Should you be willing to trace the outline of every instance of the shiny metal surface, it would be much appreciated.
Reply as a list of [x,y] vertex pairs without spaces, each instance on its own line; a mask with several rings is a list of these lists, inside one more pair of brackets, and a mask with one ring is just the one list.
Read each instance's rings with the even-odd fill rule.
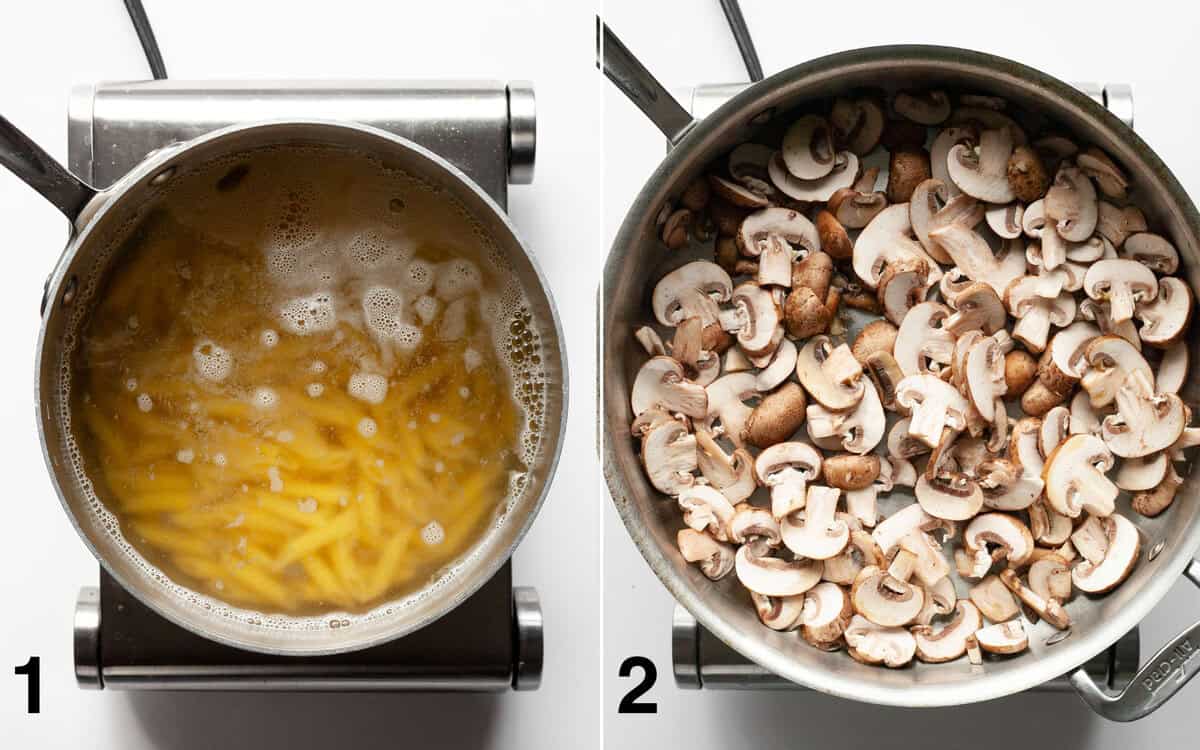
[[101,622],[100,593],[97,587],[89,586],[81,588],[76,601],[73,622],[73,647],[74,667],[77,685],[84,689],[103,689],[101,673],[100,650],[100,626]]
[[662,130],[672,144],[677,143],[694,124],[693,118],[652,75],[605,24],[597,17],[597,63],[609,79]]
[[543,616],[538,595],[534,587],[520,586],[513,589],[513,633],[515,646],[512,688],[518,691],[531,691],[540,688],[544,657],[544,631]]
[[[685,608],[676,603],[673,611],[672,626],[672,651],[676,686],[682,689],[735,690],[808,690],[806,686],[788,681],[746,658],[705,630]],[[1139,634],[1136,628],[1081,667],[1092,679],[1106,685],[1120,679],[1119,675],[1131,674],[1137,671],[1139,660]],[[1065,674],[1029,689],[1035,692],[1072,692],[1071,674]]]
[[508,131],[508,183],[513,184],[531,184],[534,177],[536,154],[536,100],[532,83],[527,81],[509,82],[506,87],[508,107],[507,127]]
[[[1003,96],[1016,106],[1038,111],[1066,127],[1077,139],[1103,147],[1127,173],[1153,225],[1169,237],[1183,256],[1187,281],[1200,290],[1200,215],[1169,169],[1135,133],[1096,102],[1065,83],[1023,65],[986,54],[945,47],[897,46],[855,50],[803,63],[746,88],[701,121],[682,128],[673,118],[659,124],[664,131],[685,132],[637,197],[618,234],[606,264],[602,290],[601,399],[604,470],[613,501],[636,545],[665,586],[716,638],[773,673],[822,691],[867,702],[903,706],[951,705],[985,700],[1031,688],[1085,664],[1131,630],[1167,592],[1200,543],[1200,500],[1196,477],[1189,476],[1172,508],[1157,519],[1137,519],[1147,553],[1161,542],[1163,551],[1152,560],[1143,558],[1130,579],[1114,592],[1102,598],[1077,597],[1067,608],[1074,624],[1068,638],[1051,638],[1055,632],[1043,623],[1032,629],[1030,655],[988,663],[982,674],[972,673],[967,664],[918,665],[902,670],[881,670],[809,647],[791,634],[776,633],[761,626],[743,590],[731,579],[714,585],[680,558],[673,539],[681,523],[677,513],[646,481],[633,440],[628,438],[629,388],[644,355],[629,332],[651,320],[647,289],[667,270],[696,256],[685,251],[666,255],[657,239],[654,219],[661,205],[673,199],[717,157],[806,102],[857,88],[947,87]],[[1190,403],[1200,398],[1200,379],[1192,376],[1181,394]],[[1191,341],[1192,356],[1200,356],[1200,340]],[[629,79],[634,70],[626,67],[617,76]]]
[[[483,585],[503,565],[539,510],[556,464],[565,423],[566,387],[565,350],[556,311],[534,260],[521,243],[499,204],[453,164],[420,145],[377,128],[357,124],[307,120],[236,125],[204,133],[202,124],[176,119],[194,115],[206,122],[267,111],[252,87],[229,86],[214,93],[211,109],[196,104],[203,97],[183,96],[178,91],[197,84],[154,82],[129,85],[129,96],[109,96],[110,87],[98,87],[92,100],[92,129],[85,141],[92,149],[92,178],[115,182],[87,205],[77,223],[80,229],[58,263],[47,285],[47,300],[38,345],[37,410],[44,457],[64,506],[90,549],[121,585],[166,619],[223,644],[270,654],[309,655],[345,652],[376,645],[417,630],[453,609]],[[543,451],[530,470],[531,488],[463,559],[455,576],[443,581],[435,595],[409,598],[406,603],[349,626],[286,630],[266,629],[254,618],[222,617],[212,610],[169,593],[123,553],[87,511],[87,501],[67,464],[57,387],[59,348],[75,293],[120,228],[133,222],[156,201],[155,175],[184,170],[245,149],[292,142],[332,144],[376,154],[438,186],[460,201],[508,258],[527,293],[535,320],[540,320],[548,381]],[[455,117],[499,105],[498,121],[507,124],[507,98],[502,86],[476,86],[455,101],[441,88],[417,84],[408,111],[428,132],[421,131],[427,141],[440,144],[465,162],[466,144]],[[123,119],[134,124],[146,109],[132,104],[143,96],[155,99],[154,112],[162,112],[146,130],[184,138],[201,130],[189,141],[159,149],[161,141],[107,145],[102,124]],[[490,184],[503,196],[507,174],[507,136],[506,127],[496,128],[494,170],[478,168],[473,176]],[[343,114],[389,103],[380,87],[357,99],[333,98],[337,105],[326,108]],[[298,112],[313,101],[302,94],[278,101],[283,112]],[[402,132],[419,132],[418,123],[397,123]],[[88,100],[76,91],[73,106]],[[83,117],[73,117],[73,128],[80,129]]]

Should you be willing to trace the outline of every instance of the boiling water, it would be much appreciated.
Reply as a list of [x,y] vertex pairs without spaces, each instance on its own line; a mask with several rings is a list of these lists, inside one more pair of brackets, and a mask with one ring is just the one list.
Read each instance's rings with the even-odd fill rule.
[[445,572],[527,487],[525,472],[538,454],[545,385],[536,323],[507,264],[463,209],[438,189],[356,153],[329,147],[295,147],[249,153],[173,179],[174,184],[134,231],[94,293],[63,383],[70,404],[71,450],[82,485],[95,494],[94,512],[141,557],[177,585],[239,607],[288,615],[362,611],[422,588]]

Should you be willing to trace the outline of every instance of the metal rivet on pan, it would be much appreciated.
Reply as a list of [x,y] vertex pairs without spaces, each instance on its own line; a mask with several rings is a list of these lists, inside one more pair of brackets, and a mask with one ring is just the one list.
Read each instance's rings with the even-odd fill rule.
[[1149,551],[1147,557],[1148,562],[1152,561],[1162,552],[1165,547],[1165,539],[1164,539],[1157,542]]
[[62,294],[61,301],[64,306],[70,306],[74,300],[76,295],[78,284],[77,276],[72,275],[67,281],[64,286],[64,290]]
[[1071,634],[1072,630],[1068,629],[1057,632],[1044,641],[1046,646],[1052,646],[1067,639]]
[[149,185],[156,186],[163,184],[173,176],[176,170],[176,168],[172,166],[165,169],[158,173],[151,179]]

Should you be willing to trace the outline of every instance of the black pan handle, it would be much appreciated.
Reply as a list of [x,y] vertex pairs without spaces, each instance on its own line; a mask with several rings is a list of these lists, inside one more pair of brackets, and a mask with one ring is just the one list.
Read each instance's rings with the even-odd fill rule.
[[720,4],[725,15],[747,70],[751,82],[759,82],[765,77],[750,33],[739,4],[738,0],[720,0]]
[[74,222],[84,207],[97,192],[72,174],[6,118],[0,114],[0,164],[42,195]]
[[666,90],[603,22],[597,16],[597,64],[608,78],[664,133],[673,145],[678,143],[694,125],[695,120]]
[[141,0],[125,0],[125,5],[147,59],[153,78],[157,80],[167,79],[167,72],[152,28]]

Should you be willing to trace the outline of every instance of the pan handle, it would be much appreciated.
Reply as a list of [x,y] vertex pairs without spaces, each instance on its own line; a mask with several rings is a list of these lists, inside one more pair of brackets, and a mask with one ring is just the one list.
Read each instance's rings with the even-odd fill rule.
[[84,207],[97,192],[73,175],[5,117],[0,114],[0,164],[9,170],[48,200],[74,222]]
[[695,122],[692,117],[649,72],[607,26],[597,16],[597,65],[604,73],[663,133],[674,146],[690,131]]
[[[1113,695],[1101,689],[1082,667],[1069,677],[1071,683],[1085,703],[1106,719],[1123,722],[1134,721],[1147,716],[1169,700],[1200,671],[1200,622],[1197,622],[1156,653],[1120,694]],[[1200,561],[1193,560],[1185,571],[1185,576],[1200,587]]]

